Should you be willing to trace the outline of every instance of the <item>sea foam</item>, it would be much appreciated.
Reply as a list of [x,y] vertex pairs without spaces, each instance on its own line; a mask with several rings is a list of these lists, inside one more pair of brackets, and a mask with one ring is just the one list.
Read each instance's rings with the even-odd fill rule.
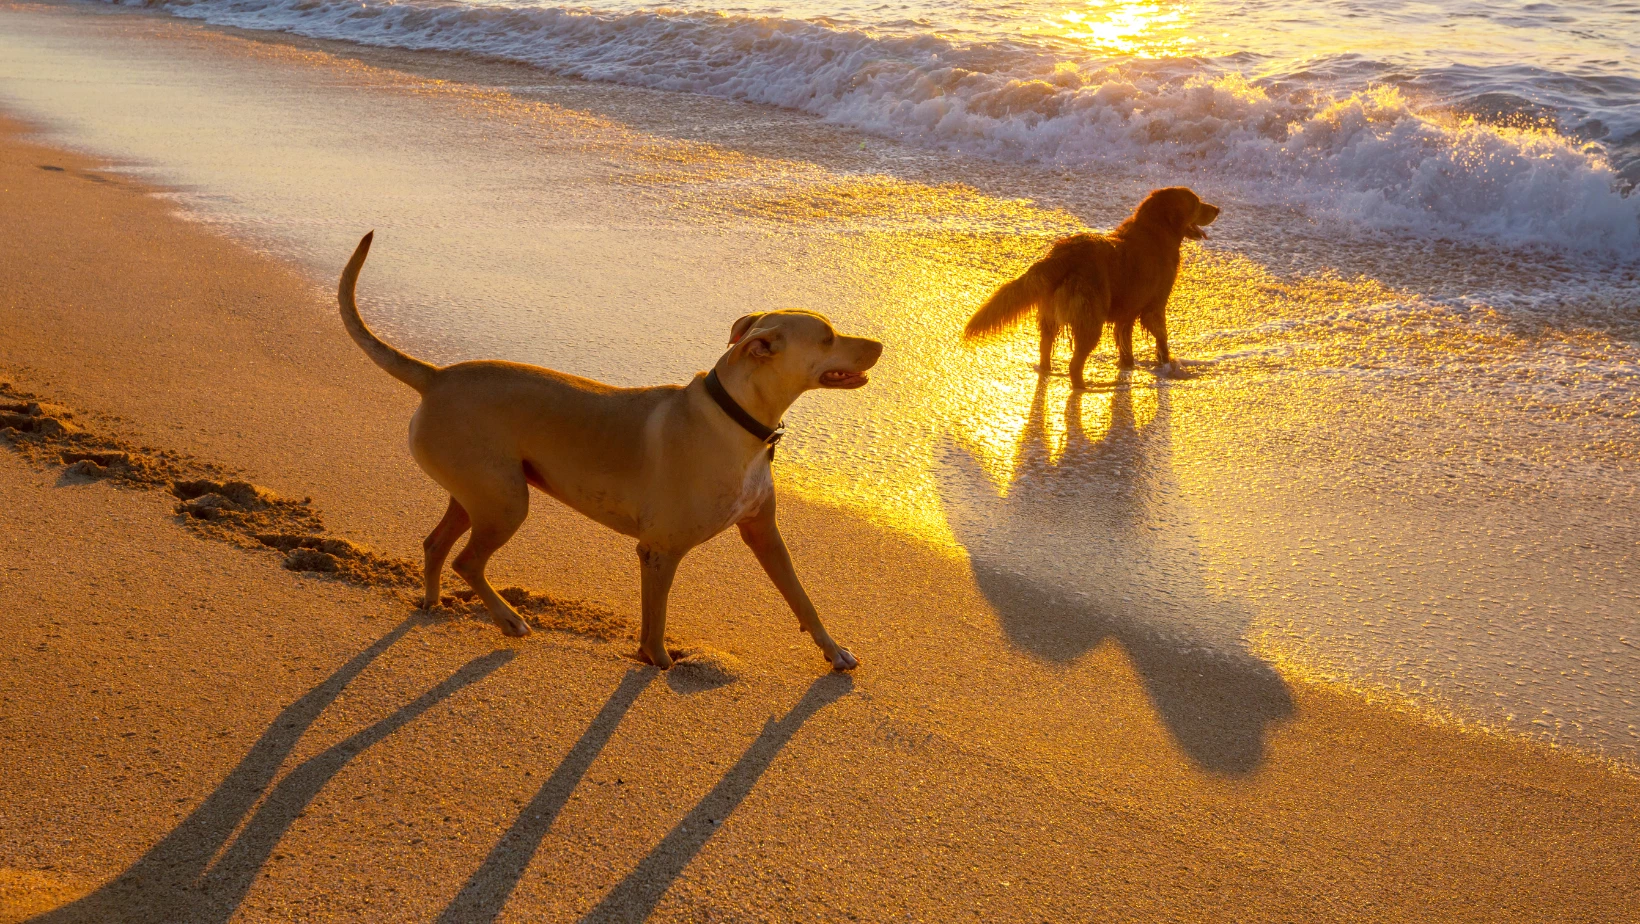
[[428,0],[161,0],[147,5],[207,22],[409,49],[459,51],[526,62],[556,74],[780,106],[912,144],[1025,163],[1133,171],[1154,179],[1230,188],[1244,200],[1300,206],[1319,218],[1374,229],[1618,255],[1640,251],[1640,196],[1628,194],[1602,148],[1544,129],[1492,125],[1425,107],[1391,85],[1286,86],[1194,58],[1067,60],[1063,52],[1026,42],[959,42],[931,34],[881,35],[814,21],[664,10],[617,13],[558,7]]

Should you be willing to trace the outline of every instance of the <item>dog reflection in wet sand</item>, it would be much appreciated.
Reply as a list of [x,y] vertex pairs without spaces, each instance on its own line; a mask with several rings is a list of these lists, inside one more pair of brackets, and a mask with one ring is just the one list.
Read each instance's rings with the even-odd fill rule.
[[1069,369],[1073,389],[1084,389],[1084,366],[1099,342],[1105,323],[1114,325],[1121,369],[1133,368],[1133,326],[1137,320],[1155,339],[1158,370],[1165,375],[1177,374],[1168,346],[1165,312],[1177,276],[1183,240],[1207,238],[1203,227],[1212,223],[1221,211],[1184,187],[1171,187],[1151,192],[1130,217],[1109,234],[1083,233],[1058,240],[1047,254],[1019,277],[999,287],[968,321],[962,337],[969,341],[1005,331],[1035,311],[1040,331],[1039,372],[1049,375],[1054,348],[1062,329],[1069,327],[1074,347]]
[[425,542],[425,605],[438,606],[441,569],[455,542],[470,529],[471,537],[452,567],[482,598],[491,617],[509,635],[527,635],[530,627],[485,579],[486,563],[526,520],[531,485],[615,531],[637,538],[642,592],[641,657],[663,669],[673,661],[664,641],[667,599],[678,566],[686,552],[734,525],[834,670],[851,670],[858,660],[829,636],[797,575],[777,524],[770,460],[785,411],[807,390],[861,388],[883,348],[876,340],[840,335],[823,316],[800,310],[744,315],[731,326],[729,346],[712,370],[683,385],[619,388],[536,366],[500,361],[464,362],[441,368],[409,356],[376,337],[363,323],[355,303],[355,285],[373,237],[366,234],[344,270],[338,292],[342,318],[352,338],[376,364],[420,393],[422,400],[410,423],[410,447],[417,464],[451,495],[446,514]]
[[[1039,382],[1005,490],[997,489],[978,457],[952,440],[937,471],[948,523],[969,557],[976,582],[996,613],[1008,643],[1050,663],[1068,664],[1110,640],[1126,652],[1164,723],[1184,751],[1202,767],[1231,775],[1252,772],[1262,760],[1267,729],[1293,711],[1289,690],[1279,674],[1251,651],[1244,637],[1253,613],[1218,591],[1208,573],[1191,510],[1172,472],[1170,384],[1137,389],[1125,372],[1105,393],[1071,391],[1064,403],[1063,444],[1056,453],[1048,419],[1048,378]],[[1108,417],[1091,413],[1084,423],[1084,402],[1108,402]],[[1154,414],[1146,423],[1143,412],[1154,401]]]

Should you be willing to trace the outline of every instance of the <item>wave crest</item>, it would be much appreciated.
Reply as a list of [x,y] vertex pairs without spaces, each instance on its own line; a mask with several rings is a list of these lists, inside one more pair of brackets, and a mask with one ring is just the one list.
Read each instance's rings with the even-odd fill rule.
[[1316,214],[1374,228],[1600,252],[1640,249],[1640,196],[1626,195],[1603,149],[1541,128],[1509,128],[1425,110],[1392,86],[1280,89],[1204,59],[1141,59],[1080,63],[1024,41],[961,44],[933,35],[886,37],[801,20],[674,11],[611,14],[571,8],[456,3],[445,0],[160,0],[145,4],[214,23],[410,49],[464,51],[529,63],[561,75],[781,106],[903,141],[1006,160],[1079,167],[1138,168],[1145,173],[1208,174],[1200,183],[1229,184],[1249,200],[1305,206]]

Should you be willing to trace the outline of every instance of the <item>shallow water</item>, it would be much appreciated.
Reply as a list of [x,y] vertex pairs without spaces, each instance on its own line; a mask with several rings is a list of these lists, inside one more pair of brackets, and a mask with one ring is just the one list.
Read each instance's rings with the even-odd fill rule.
[[1366,4],[1343,0],[1168,2],[1161,0],[1019,0],[1001,4],[954,0],[885,4],[855,2],[656,6],[613,0],[573,6],[518,0],[160,0],[156,8],[209,22],[395,47],[475,53],[528,63],[555,74],[777,105],[927,149],[975,153],[1006,162],[1114,170],[1172,182],[1186,179],[1348,227],[1489,240],[1633,256],[1640,251],[1640,197],[1628,196],[1640,172],[1640,4],[1629,2],[1405,2]]
[[1328,677],[1454,716],[1635,760],[1640,751],[1640,600],[1635,563],[1635,417],[1640,411],[1640,276],[1621,260],[1580,251],[1502,252],[1487,244],[1339,227],[1203,186],[1227,210],[1206,246],[1190,246],[1172,314],[1176,352],[1193,362],[1188,380],[1117,374],[1107,348],[1096,357],[1089,394],[1072,395],[1062,375],[1039,382],[1029,334],[974,350],[954,338],[974,304],[1066,229],[1113,224],[1146,187],[1143,175],[1090,175],[888,142],[797,113],[695,95],[561,80],[531,68],[450,56],[259,40],[144,13],[55,5],[0,14],[0,102],[41,122],[55,140],[107,154],[170,186],[188,214],[308,265],[325,288],[363,229],[379,233],[361,288],[366,313],[388,337],[436,361],[502,355],[625,384],[680,380],[713,362],[740,313],[793,304],[828,312],[844,330],[882,338],[890,346],[868,389],[807,397],[793,412],[779,470],[783,486],[921,538],[969,561],[1009,646],[1072,671],[1083,653],[1112,639],[1141,661],[1149,650],[1202,651],[1200,666],[1254,681],[1281,673]]

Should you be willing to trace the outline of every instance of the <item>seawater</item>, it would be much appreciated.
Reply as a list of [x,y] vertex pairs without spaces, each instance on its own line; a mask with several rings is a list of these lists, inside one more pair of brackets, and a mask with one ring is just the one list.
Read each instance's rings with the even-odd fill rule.
[[468,52],[528,63],[556,74],[775,105],[913,144],[1009,161],[1131,171],[1163,180],[1198,177],[1247,201],[1298,206],[1316,218],[1374,229],[1634,256],[1640,249],[1640,198],[1630,194],[1640,176],[1640,2],[1444,0],[1440,2],[1065,0],[778,3],[655,6],[606,0],[575,6],[496,0],[147,0],[142,4],[208,22],[394,47]]

